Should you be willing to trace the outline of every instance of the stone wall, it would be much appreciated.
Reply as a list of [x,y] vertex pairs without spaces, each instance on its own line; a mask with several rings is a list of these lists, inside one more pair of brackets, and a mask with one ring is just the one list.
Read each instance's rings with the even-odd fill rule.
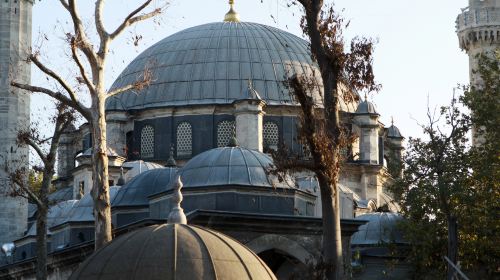
[[27,200],[20,198],[13,198],[8,196],[11,184],[7,173],[19,168],[26,168],[28,163],[28,148],[17,148],[16,139],[18,128],[29,128],[30,100],[28,93],[10,87],[10,83],[14,76],[17,82],[30,83],[30,65],[24,62],[31,43],[31,15],[32,5],[31,1],[18,1],[9,0],[0,2],[0,133],[0,244],[7,242],[20,237],[26,229],[27,211]]

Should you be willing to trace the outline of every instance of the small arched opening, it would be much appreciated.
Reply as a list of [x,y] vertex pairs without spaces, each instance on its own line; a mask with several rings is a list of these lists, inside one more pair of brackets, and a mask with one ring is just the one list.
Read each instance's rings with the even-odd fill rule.
[[303,275],[307,268],[306,265],[296,258],[278,249],[272,249],[261,252],[258,255],[268,266],[273,272],[279,280],[284,279],[299,279],[298,276]]

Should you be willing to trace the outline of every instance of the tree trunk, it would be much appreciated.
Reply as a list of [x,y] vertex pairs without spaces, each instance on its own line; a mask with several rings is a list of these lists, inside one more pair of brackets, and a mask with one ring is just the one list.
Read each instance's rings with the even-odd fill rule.
[[327,177],[321,174],[317,174],[318,180],[320,185],[322,209],[323,235],[323,256],[326,267],[326,275],[327,279],[334,280],[332,279],[338,280],[343,279],[344,272],[342,250],[340,220],[340,211],[338,193],[335,189],[337,184],[330,184],[330,183]]
[[[448,215],[447,219],[448,221],[448,257],[451,262],[456,265],[457,263],[458,241],[457,225],[457,221],[456,217],[452,215]],[[455,269],[448,262],[447,278],[448,280],[452,280],[455,274]]]
[[93,142],[94,144],[92,156],[93,174],[94,175],[93,182],[92,195],[94,202],[95,232],[95,249],[97,250],[105,245],[112,240],[112,234],[111,215],[109,189],[108,161],[106,135],[105,101],[94,100],[93,102],[97,103],[96,108],[99,108],[98,115],[94,115],[92,124],[93,132]]
[[[46,164],[45,169],[43,176],[42,184],[39,197],[39,201],[43,205],[37,204],[36,235],[37,248],[36,271],[36,280],[47,280],[47,218],[49,207],[48,193],[51,183],[52,178],[54,174],[54,162],[52,157],[50,157],[51,162]],[[59,139],[54,140],[58,141]]]
[[47,215],[48,209],[45,207],[38,207],[37,213],[36,226],[37,233],[36,237],[37,247],[36,272],[36,280],[47,280]]

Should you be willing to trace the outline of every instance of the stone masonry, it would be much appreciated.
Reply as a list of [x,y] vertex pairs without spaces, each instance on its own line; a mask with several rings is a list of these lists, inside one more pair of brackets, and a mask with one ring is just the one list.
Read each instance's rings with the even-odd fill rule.
[[0,245],[21,237],[26,229],[27,209],[27,200],[20,198],[14,198],[9,196],[11,185],[8,172],[16,168],[27,167],[28,161],[28,149],[16,147],[16,136],[19,128],[25,128],[29,126],[30,106],[30,96],[24,92],[14,89],[9,85],[13,76],[18,82],[30,83],[30,65],[24,62],[26,55],[30,49],[31,43],[31,24],[32,0],[9,0],[0,2]]

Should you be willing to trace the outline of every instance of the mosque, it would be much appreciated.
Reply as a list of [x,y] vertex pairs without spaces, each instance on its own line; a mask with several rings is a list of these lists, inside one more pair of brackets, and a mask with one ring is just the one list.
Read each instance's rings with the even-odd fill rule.
[[[104,270],[90,272],[85,268],[94,267],[113,255],[108,267],[119,266],[136,267],[128,272],[135,275],[146,268],[159,272],[172,270],[171,258],[184,258],[200,248],[204,248],[198,257],[208,261],[195,265],[192,271],[209,271],[217,277],[215,261],[218,250],[238,252],[235,257],[242,266],[240,272],[219,266],[218,270],[232,273],[255,272],[259,279],[287,279],[306,270],[321,255],[321,201],[318,184],[312,173],[298,172],[283,182],[269,174],[268,170],[273,164],[271,152],[283,144],[294,154],[305,159],[309,157],[307,150],[297,139],[297,127],[300,108],[283,82],[293,74],[315,76],[317,88],[312,97],[320,108],[322,99],[322,83],[317,65],[313,61],[306,41],[285,31],[257,23],[241,22],[230,0],[231,8],[222,21],[188,28],[165,38],[138,55],[123,71],[113,84],[114,89],[141,80],[146,68],[153,76],[151,85],[139,91],[129,91],[109,99],[106,106],[113,231],[117,238],[107,250],[88,258],[93,253],[94,222],[90,189],[92,185],[91,166],[91,134],[88,124],[68,129],[62,137],[58,153],[58,177],[54,182],[56,191],[50,195],[52,203],[48,219],[50,279],[68,279],[73,272],[74,279],[85,279],[82,275],[88,272],[106,279]],[[380,122],[376,106],[361,96],[358,101],[341,104],[341,121],[360,137],[347,152],[348,158],[340,178],[343,249],[347,264],[361,268],[362,279],[377,279],[386,260],[393,257],[380,244],[387,241],[404,247],[405,241],[393,227],[400,217],[396,213],[399,209],[384,185],[393,178],[388,169],[401,157],[404,138],[394,124],[387,126]],[[0,203],[0,225],[9,225],[10,232],[0,231],[3,255],[0,259],[0,279],[32,279],[34,274],[36,206],[2,197]],[[17,21],[31,26],[31,4],[10,1],[0,6],[2,12],[16,10]],[[182,186],[182,204],[188,224],[168,218],[179,207],[180,184]],[[173,243],[179,240],[175,252],[158,252],[156,245]],[[390,271],[395,277],[408,271],[402,264]],[[141,256],[141,266],[126,259],[129,255]],[[10,27],[9,32],[21,32],[15,28],[29,28],[20,24]],[[352,259],[352,250],[362,257]],[[3,205],[9,205],[9,212],[2,210]],[[1,49],[0,54],[13,54]],[[25,40],[31,36],[24,31]]]

